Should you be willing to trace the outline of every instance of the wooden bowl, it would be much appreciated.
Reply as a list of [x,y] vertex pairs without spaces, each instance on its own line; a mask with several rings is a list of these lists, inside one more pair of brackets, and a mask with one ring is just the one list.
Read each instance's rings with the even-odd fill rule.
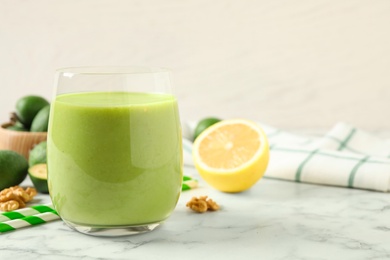
[[19,153],[28,159],[29,155],[29,151],[37,144],[43,141],[47,141],[47,132],[24,132],[5,129],[12,124],[8,123],[1,125],[0,130],[0,150],[12,150]]

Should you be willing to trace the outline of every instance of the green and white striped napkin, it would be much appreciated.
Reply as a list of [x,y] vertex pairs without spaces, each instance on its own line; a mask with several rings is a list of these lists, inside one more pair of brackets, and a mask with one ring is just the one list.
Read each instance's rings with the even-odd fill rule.
[[[332,128],[326,135],[318,137],[303,136],[294,134],[259,123],[266,133],[270,144],[270,161],[266,172],[265,177],[301,182],[372,190],[386,192],[390,191],[390,142],[379,138],[364,131],[356,128],[345,123],[339,123]],[[184,152],[184,157],[185,165],[193,165],[191,154],[192,143],[187,139],[183,140]],[[190,137],[194,124],[190,123],[183,127],[184,137]]]

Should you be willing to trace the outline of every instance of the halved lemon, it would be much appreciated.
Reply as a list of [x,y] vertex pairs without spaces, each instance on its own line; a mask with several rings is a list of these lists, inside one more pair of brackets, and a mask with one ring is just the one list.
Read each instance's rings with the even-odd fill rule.
[[269,148],[268,141],[264,132],[258,124],[250,120],[238,119],[230,119],[221,121],[211,126],[201,133],[195,141],[193,145],[193,158],[195,166],[203,179],[214,188],[224,192],[240,192],[248,189],[254,185],[265,173],[269,159]]

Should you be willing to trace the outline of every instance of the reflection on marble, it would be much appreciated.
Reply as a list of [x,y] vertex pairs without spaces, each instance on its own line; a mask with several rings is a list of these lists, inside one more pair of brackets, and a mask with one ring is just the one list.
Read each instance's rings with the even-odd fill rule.
[[[0,259],[155,259],[331,259],[390,259],[390,194],[385,193],[312,185],[268,179],[263,179],[248,191],[237,194],[229,194],[216,191],[200,180],[200,188],[183,192],[176,209],[173,214],[161,227],[150,233],[134,236],[111,238],[100,238],[83,235],[71,230],[60,221],[53,222],[0,235]],[[201,214],[193,213],[184,206],[192,196],[208,195],[219,203],[222,207],[220,211]],[[35,203],[48,203],[50,198],[46,195],[39,195]],[[195,170],[186,167],[185,172],[197,177]]]

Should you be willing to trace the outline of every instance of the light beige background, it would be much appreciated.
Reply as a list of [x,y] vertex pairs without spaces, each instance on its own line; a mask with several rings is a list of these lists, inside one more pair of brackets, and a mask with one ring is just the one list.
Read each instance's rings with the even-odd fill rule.
[[390,0],[315,1],[307,0],[287,1],[250,0],[246,1],[200,0],[156,0],[152,1],[104,0],[0,0],[0,118],[5,122],[18,97],[29,94],[39,94],[51,99],[54,70],[60,67],[88,65],[137,65],[170,67],[174,72],[176,93],[179,99],[182,118],[193,120],[212,115],[224,118],[243,117],[262,121],[275,126],[291,129],[316,128],[325,130],[339,121],[345,121],[370,131],[390,131]]

